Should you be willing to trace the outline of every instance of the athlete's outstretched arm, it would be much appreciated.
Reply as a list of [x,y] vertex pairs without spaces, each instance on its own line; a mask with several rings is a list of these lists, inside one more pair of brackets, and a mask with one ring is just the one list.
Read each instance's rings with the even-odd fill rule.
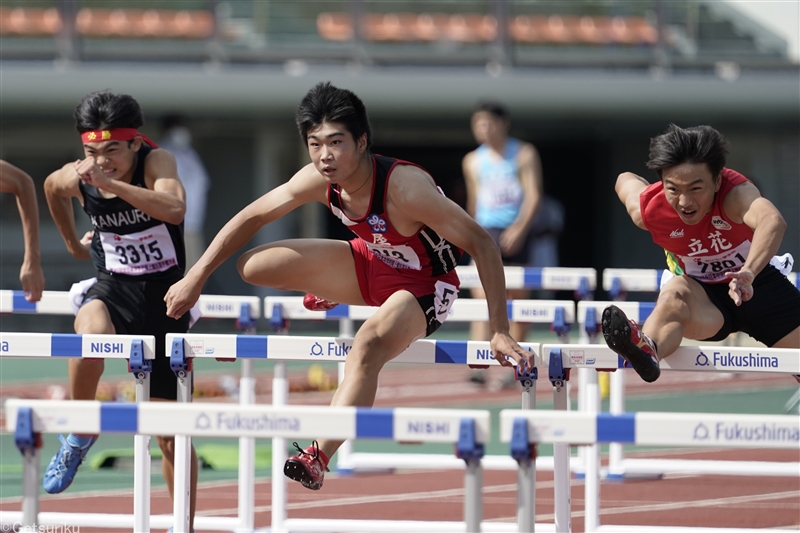
[[167,315],[176,319],[189,311],[199,298],[203,286],[209,277],[224,261],[250,241],[259,229],[273,221],[280,218],[299,206],[314,200],[325,202],[326,183],[310,163],[296,174],[292,179],[270,191],[244,208],[223,226],[200,258],[183,279],[172,286],[164,297],[167,304]]
[[90,259],[88,245],[82,243],[77,231],[75,224],[72,202],[73,197],[81,199],[78,183],[80,179],[74,168],[74,163],[68,163],[63,167],[49,175],[46,179],[44,185],[45,195],[51,215],[70,253],[78,259]]
[[23,261],[20,271],[20,281],[27,300],[31,302],[39,301],[44,287],[45,281],[40,258],[38,208],[33,180],[27,173],[15,166],[0,160],[0,192],[8,192],[15,195],[23,231],[24,255]]
[[726,273],[726,277],[730,278],[729,294],[737,306],[753,297],[752,281],[778,252],[787,224],[778,209],[768,200],[762,197],[757,188],[751,183],[743,183],[733,188],[724,200],[724,211],[734,221],[740,220],[754,231],[751,246],[745,262],[740,271]]
[[482,228],[459,206],[439,193],[430,176],[417,167],[401,166],[394,170],[388,193],[390,203],[404,220],[413,220],[430,227],[442,237],[465,250],[474,259],[486,297],[489,313],[489,323],[492,334],[491,343],[495,358],[504,366],[511,366],[506,356],[518,362],[523,360],[530,365],[530,353],[520,347],[509,334],[509,323],[507,314],[505,277],[499,249],[486,231]]
[[640,228],[646,230],[641,214],[639,197],[649,184],[644,178],[630,172],[624,172],[618,176],[615,187],[615,190],[620,200],[625,206],[628,213],[635,225]]

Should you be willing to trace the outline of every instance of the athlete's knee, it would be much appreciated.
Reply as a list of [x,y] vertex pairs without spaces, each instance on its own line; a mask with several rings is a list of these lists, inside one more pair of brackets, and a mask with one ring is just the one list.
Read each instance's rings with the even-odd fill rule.
[[690,306],[690,296],[689,291],[681,287],[666,288],[658,295],[657,305],[659,310],[668,312],[671,314],[682,316],[689,315],[691,311]]
[[369,330],[359,330],[347,359],[350,367],[359,372],[367,374],[377,374],[382,368],[387,360],[385,356],[389,348],[386,342],[375,331]]
[[172,462],[174,456],[175,442],[174,436],[157,436],[156,439],[160,449],[161,449],[164,459],[170,462]]
[[253,251],[249,251],[242,255],[237,261],[237,270],[239,274],[243,280],[249,282],[249,278],[253,275],[254,271],[250,261],[253,255]]

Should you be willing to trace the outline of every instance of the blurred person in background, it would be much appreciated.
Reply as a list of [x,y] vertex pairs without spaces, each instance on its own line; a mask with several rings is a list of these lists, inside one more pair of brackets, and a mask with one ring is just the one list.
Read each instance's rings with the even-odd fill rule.
[[[373,406],[380,372],[385,364],[399,355],[415,340],[432,334],[441,326],[458,294],[459,281],[455,267],[464,249],[474,258],[487,297],[492,335],[490,342],[494,356],[502,366],[512,367],[512,361],[529,366],[531,354],[518,345],[509,333],[500,253],[489,235],[458,205],[445,197],[427,172],[414,163],[371,154],[372,132],[364,103],[353,92],[320,82],[303,97],[295,119],[311,161],[287,181],[245,207],[220,230],[196,265],[166,295],[169,316],[180,317],[193,306],[210,274],[265,226],[307,203],[318,202],[326,206],[357,236],[349,242],[331,239],[285,239],[249,250],[237,260],[242,279],[254,285],[312,293],[315,305],[333,306],[335,302],[379,308],[357,331],[345,362],[344,378],[333,397],[331,406]],[[322,487],[329,460],[343,442],[326,438],[301,449],[284,464],[284,474],[315,491]]]
[[211,184],[207,171],[200,157],[191,145],[192,136],[182,116],[173,114],[165,117],[162,122],[163,131],[159,146],[173,154],[176,161],[179,176],[184,188],[186,197],[186,214],[184,218],[184,239],[186,251],[186,269],[191,268],[197,261],[205,249],[205,241],[203,233],[207,201],[207,194]]
[[33,179],[24,171],[6,161],[0,160],[0,192],[6,192],[15,195],[23,231],[24,254],[19,276],[25,299],[30,302],[36,302],[40,300],[44,289],[45,280],[41,264],[39,241],[39,228],[37,199]]
[[719,341],[740,330],[771,348],[800,348],[800,291],[786,277],[794,263],[790,255],[777,256],[786,227],[784,218],[774,205],[742,174],[725,167],[728,143],[719,132],[707,125],[682,129],[672,124],[663,134],[651,139],[648,167],[657,173],[659,181],[653,184],[630,172],[619,174],[615,189],[635,225],[651,233],[654,242],[665,250],[670,276],[665,277],[654,309],[641,329],[616,306],[607,306],[602,315],[602,331],[608,346],[624,358],[645,381],[653,383],[660,375],[659,360],[674,353],[684,338],[702,341]]
[[[502,104],[494,102],[483,102],[478,104],[471,117],[471,127],[474,138],[480,145],[477,149],[467,154],[462,161],[462,169],[467,189],[467,211],[490,235],[500,250],[504,266],[528,266],[531,252],[531,226],[542,203],[542,173],[539,155],[535,147],[531,144],[509,136],[510,120],[508,111]],[[471,339],[484,341],[489,339],[488,323],[483,322],[472,322],[470,330]],[[510,331],[512,337],[521,341],[525,340],[527,328],[525,323],[511,322]],[[506,292],[507,299],[524,299],[529,297],[530,291],[523,289],[511,289]],[[479,384],[487,382],[485,370],[471,372],[470,380]],[[472,289],[473,298],[483,299],[485,295],[483,289]]]
[[[45,179],[45,193],[51,214],[71,254],[78,259],[91,259],[97,271],[97,277],[77,285],[81,287],[74,327],[77,334],[134,334],[155,335],[156,355],[150,376],[151,401],[175,401],[177,397],[177,380],[165,350],[165,333],[186,333],[190,326],[190,314],[176,320],[167,316],[164,296],[171,285],[183,277],[185,265],[182,225],[185,212],[185,197],[173,155],[157,146],[138,131],[144,124],[143,113],[137,101],[130,96],[105,90],[87,94],[73,112],[86,158],[65,165]],[[43,485],[47,493],[60,493],[68,488],[97,435],[69,434],[66,439],[60,435],[61,447],[46,469]],[[104,367],[104,359],[71,358],[69,362],[70,391],[72,400],[94,400]],[[174,484],[174,436],[156,436],[163,455],[162,471],[171,496]],[[72,198],[77,198],[95,228],[79,238],[73,214]],[[191,522],[194,518],[197,477],[197,458],[192,448],[191,487]]]

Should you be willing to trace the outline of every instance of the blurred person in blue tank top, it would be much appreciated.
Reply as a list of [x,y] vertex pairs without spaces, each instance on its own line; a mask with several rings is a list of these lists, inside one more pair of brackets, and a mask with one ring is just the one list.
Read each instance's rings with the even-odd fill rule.
[[[525,266],[529,265],[531,226],[542,202],[542,174],[540,158],[537,149],[531,144],[509,136],[510,119],[507,109],[501,104],[494,102],[482,102],[475,108],[471,120],[472,133],[480,146],[463,157],[462,168],[467,190],[467,211],[491,235],[501,252],[504,266]],[[488,324],[484,322],[473,322],[471,326],[471,340],[488,340]],[[510,326],[514,338],[524,341],[526,334],[526,324],[512,322]],[[507,291],[507,299],[524,299],[529,297],[529,290],[511,289]],[[479,383],[485,382],[485,374],[476,372],[471,379]],[[485,298],[482,289],[472,289],[473,298]]]

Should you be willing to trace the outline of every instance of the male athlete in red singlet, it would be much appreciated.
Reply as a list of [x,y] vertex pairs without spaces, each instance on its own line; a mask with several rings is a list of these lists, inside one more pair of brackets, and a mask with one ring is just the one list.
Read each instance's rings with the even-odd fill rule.
[[762,196],[753,183],[736,171],[724,168],[728,144],[717,131],[707,126],[684,129],[671,125],[666,132],[651,141],[648,167],[656,171],[661,180],[653,185],[635,174],[623,173],[617,179],[616,192],[636,225],[650,232],[655,243],[665,249],[669,269],[675,276],[663,286],[654,310],[640,332],[635,322],[629,321],[618,307],[610,306],[603,311],[602,328],[608,346],[624,357],[646,382],[656,381],[660,374],[658,360],[675,352],[683,338],[713,341],[721,340],[739,330],[771,347],[800,348],[800,292],[784,275],[790,270],[791,256],[784,256],[784,265],[772,259],[778,251],[786,226],[784,219],[774,205]]
[[[402,353],[413,341],[432,333],[443,322],[458,291],[458,278],[454,270],[462,249],[474,258],[487,299],[492,335],[490,342],[494,355],[503,366],[511,366],[509,359],[530,364],[530,355],[509,335],[503,269],[499,250],[490,236],[465,211],[442,194],[429,174],[414,164],[371,154],[371,128],[362,102],[354,93],[320,82],[302,100],[295,119],[312,161],[289,180],[250,204],[226,224],[183,280],[173,285],[165,297],[169,316],[178,317],[189,311],[199,297],[202,286],[214,269],[250,240],[261,227],[314,200],[328,206],[358,237],[349,242],[326,239],[293,239],[276,242],[251,250],[238,259],[238,269],[244,280],[255,285],[313,293],[317,301],[376,306],[380,309],[358,329],[345,364],[345,376],[331,401],[333,406],[371,406],[376,396],[378,374],[385,363]],[[329,459],[342,442],[323,439],[288,459],[283,472],[313,490],[321,488]]]

